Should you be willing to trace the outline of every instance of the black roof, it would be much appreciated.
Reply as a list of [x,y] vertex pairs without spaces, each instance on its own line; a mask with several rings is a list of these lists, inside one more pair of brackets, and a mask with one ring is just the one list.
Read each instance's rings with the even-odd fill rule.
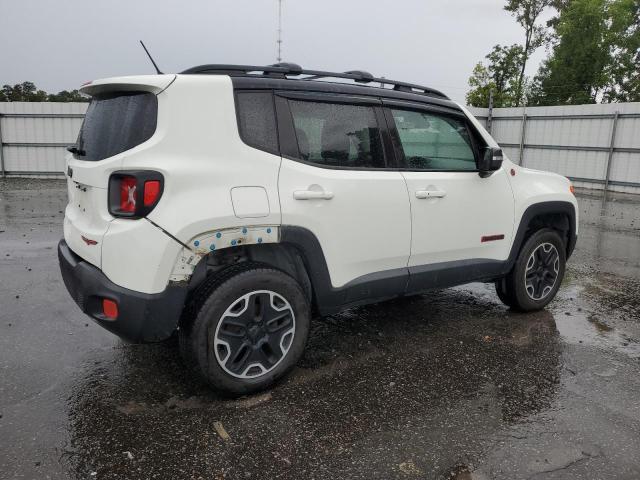
[[[296,64],[286,63],[265,66],[218,64],[195,66],[180,73],[185,74],[210,74],[227,75],[232,76],[235,88],[266,88],[306,90],[335,93],[348,93],[356,95],[372,95],[388,97],[402,100],[425,101],[451,107],[458,108],[446,95],[439,91],[431,88],[415,84],[383,78],[378,78],[367,72],[358,70],[354,70],[346,72],[332,72],[304,69]],[[353,80],[355,84],[342,83],[325,81],[316,81],[330,78]],[[368,84],[379,84],[378,88],[373,85]]]

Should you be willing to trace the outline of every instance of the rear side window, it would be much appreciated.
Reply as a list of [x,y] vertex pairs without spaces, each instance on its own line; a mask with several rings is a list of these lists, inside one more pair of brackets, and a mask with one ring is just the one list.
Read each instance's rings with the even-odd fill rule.
[[407,168],[425,170],[477,170],[473,146],[468,130],[464,121],[457,118],[423,112],[393,109],[392,113],[404,155]]
[[243,141],[250,146],[275,154],[279,154],[275,113],[272,93],[268,92],[237,92],[238,119],[240,134]]
[[77,146],[81,153],[76,155],[78,159],[93,161],[105,159],[130,149],[148,140],[155,133],[157,121],[157,99],[154,94],[146,92],[121,92],[94,96],[87,110],[82,127],[79,134]]
[[337,104],[306,101],[289,100],[300,155],[300,159],[323,166],[334,167],[369,168],[384,168],[385,164],[380,131],[373,107],[344,104]]

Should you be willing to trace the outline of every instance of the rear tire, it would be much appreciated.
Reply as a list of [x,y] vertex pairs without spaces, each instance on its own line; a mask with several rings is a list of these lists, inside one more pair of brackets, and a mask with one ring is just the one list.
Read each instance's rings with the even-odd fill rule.
[[281,271],[256,263],[243,263],[231,267],[207,280],[194,296],[180,330],[181,350],[186,362],[211,386],[222,393],[234,396],[249,394],[267,388],[290,371],[302,355],[309,331],[310,319],[309,303],[303,289],[295,279]]
[[523,312],[540,310],[546,306],[556,295],[565,273],[566,257],[565,245],[557,231],[546,228],[535,232],[523,245],[512,270],[508,275],[496,282],[496,292],[503,303],[512,308]]

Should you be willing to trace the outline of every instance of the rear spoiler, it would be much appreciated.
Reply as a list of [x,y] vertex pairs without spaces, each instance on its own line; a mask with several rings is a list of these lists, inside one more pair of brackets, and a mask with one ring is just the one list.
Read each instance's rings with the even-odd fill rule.
[[80,92],[90,96],[115,91],[140,91],[151,92],[157,95],[167,88],[176,78],[176,74],[166,74],[162,75],[151,75],[131,76],[117,77],[95,80],[84,85],[80,88]]

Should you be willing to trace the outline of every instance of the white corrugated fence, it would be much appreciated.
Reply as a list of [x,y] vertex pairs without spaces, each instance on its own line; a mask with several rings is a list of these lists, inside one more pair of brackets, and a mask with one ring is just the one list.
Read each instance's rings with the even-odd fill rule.
[[609,190],[640,194],[640,103],[618,103],[589,105],[493,109],[489,126],[489,109],[470,108],[471,112],[483,122],[511,160],[530,168],[556,172],[571,178],[576,186],[601,189],[606,185]]
[[60,176],[65,168],[65,147],[75,143],[88,103],[28,102],[0,102],[0,139],[1,145],[0,156],[2,173],[15,176],[31,175]]
[[[571,178],[577,186],[602,189],[605,185],[611,190],[640,194],[640,103],[620,103],[592,105],[493,109],[490,116],[489,109],[470,108],[471,112],[485,124],[511,160],[527,167],[557,172]],[[65,147],[75,142],[88,103],[10,102],[0,104],[0,169],[3,174],[14,176],[37,175],[61,175],[64,170]]]

